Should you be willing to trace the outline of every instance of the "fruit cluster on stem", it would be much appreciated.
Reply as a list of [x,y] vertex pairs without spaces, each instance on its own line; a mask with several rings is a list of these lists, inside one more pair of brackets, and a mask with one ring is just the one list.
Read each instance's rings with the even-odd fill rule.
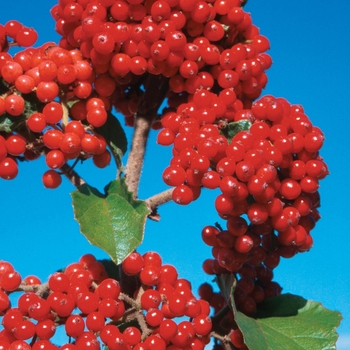
[[[0,350],[35,350],[44,349],[49,350],[100,349],[103,344],[112,350],[151,349],[157,350],[166,349],[178,350],[183,349],[203,349],[210,339],[212,327],[209,302],[195,298],[189,281],[178,277],[176,269],[171,265],[163,264],[160,255],[154,252],[149,252],[141,255],[135,251],[126,258],[118,271],[121,278],[117,279],[109,276],[103,263],[90,254],[83,255],[78,262],[70,264],[61,272],[55,272],[49,277],[48,282],[42,283],[36,276],[29,276],[23,279],[9,262],[0,261],[0,310],[3,328],[0,332]],[[54,336],[58,327],[64,327],[66,335],[71,341],[59,346],[55,345]],[[19,295],[16,307],[12,307],[10,298],[13,293]],[[113,268],[113,274],[119,269]]]

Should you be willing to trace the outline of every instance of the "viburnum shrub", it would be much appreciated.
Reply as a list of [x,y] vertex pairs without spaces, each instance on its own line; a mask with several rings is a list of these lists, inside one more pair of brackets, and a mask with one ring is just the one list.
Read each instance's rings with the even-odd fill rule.
[[[320,215],[319,182],[328,175],[327,166],[320,153],[324,140],[324,133],[312,123],[301,105],[290,104],[286,98],[262,94],[272,60],[268,53],[269,41],[252,22],[252,15],[244,10],[245,2],[240,0],[126,0],[73,1],[61,0],[51,10],[60,39],[59,43],[50,42],[35,48],[36,31],[13,19],[0,27],[0,177],[7,181],[17,177],[20,162],[44,157],[48,169],[42,176],[43,186],[52,189],[57,188],[66,176],[77,188],[72,194],[75,217],[88,240],[108,253],[112,260],[98,260],[91,254],[82,255],[79,260],[52,274],[44,284],[35,276],[22,278],[11,263],[0,260],[0,350],[94,349],[125,350],[200,350],[212,346],[216,349],[330,349],[335,347],[336,333],[341,317],[339,313],[324,309],[321,305],[290,294],[281,294],[282,288],[274,278],[274,270],[282,259],[309,251],[313,244],[312,234]],[[158,207],[171,200],[183,206],[197,200],[204,189],[216,190],[217,196],[213,204],[221,223],[205,223],[200,233],[204,243],[212,248],[212,256],[203,262],[203,272],[213,276],[213,284],[203,283],[198,291],[156,252],[138,253],[137,248],[142,242],[146,219],[159,220]],[[161,179],[171,188],[144,201],[138,198],[139,183],[148,136],[151,128],[158,130],[158,145],[172,147],[172,156]],[[118,169],[117,178],[107,185],[104,194],[87,184],[76,171],[75,164],[90,160],[100,169],[115,161]],[[123,116],[126,125],[134,129],[126,166],[122,166],[122,157],[127,149],[127,138],[114,110]],[[59,327],[68,335],[66,344],[57,344],[55,333]],[[15,306],[11,297],[16,291],[21,293]],[[13,55],[10,49],[15,46],[25,47]]]

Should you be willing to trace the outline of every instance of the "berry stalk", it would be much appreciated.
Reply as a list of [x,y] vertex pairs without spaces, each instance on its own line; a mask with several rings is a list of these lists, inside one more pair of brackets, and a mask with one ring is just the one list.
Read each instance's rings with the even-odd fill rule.
[[145,202],[152,212],[149,217],[153,220],[158,221],[159,221],[160,218],[157,212],[157,209],[159,206],[169,202],[172,201],[172,196],[173,188],[171,188],[155,195],[147,199]]
[[62,172],[73,185],[77,188],[78,188],[86,183],[86,181],[70,166],[66,163],[60,169]]

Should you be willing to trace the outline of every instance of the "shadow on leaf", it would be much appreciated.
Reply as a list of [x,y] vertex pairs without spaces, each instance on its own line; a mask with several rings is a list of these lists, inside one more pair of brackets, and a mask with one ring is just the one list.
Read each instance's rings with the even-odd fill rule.
[[290,294],[284,294],[282,295],[266,299],[263,303],[259,304],[257,312],[254,318],[257,319],[272,317],[285,317],[294,316],[298,314],[300,309],[303,309],[307,303],[307,300],[299,296],[294,295]]
[[106,195],[103,194],[98,191],[97,189],[86,184],[84,184],[75,190],[86,196],[90,196],[93,195],[103,199],[106,198]]

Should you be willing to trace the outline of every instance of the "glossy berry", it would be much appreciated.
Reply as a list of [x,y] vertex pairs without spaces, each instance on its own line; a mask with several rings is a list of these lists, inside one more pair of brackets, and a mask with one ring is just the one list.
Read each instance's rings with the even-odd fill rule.
[[53,170],[47,170],[43,175],[42,180],[45,187],[48,188],[52,189],[56,188],[61,184],[62,180],[62,179],[59,173]]
[[15,178],[17,176],[18,172],[18,166],[15,160],[11,159],[13,158],[5,157],[0,163],[0,177],[3,179],[7,180],[11,180]]
[[172,193],[172,197],[173,199],[177,204],[186,205],[192,202],[194,198],[192,189],[186,185],[180,185],[176,187]]
[[44,130],[46,126],[46,120],[44,114],[37,112],[32,114],[31,114],[27,120],[27,125],[29,129],[33,132],[39,133],[40,132]]
[[18,288],[22,280],[22,279],[19,273],[15,271],[11,272],[9,271],[4,273],[3,273],[0,278],[0,286],[3,290],[8,291],[12,291]]

